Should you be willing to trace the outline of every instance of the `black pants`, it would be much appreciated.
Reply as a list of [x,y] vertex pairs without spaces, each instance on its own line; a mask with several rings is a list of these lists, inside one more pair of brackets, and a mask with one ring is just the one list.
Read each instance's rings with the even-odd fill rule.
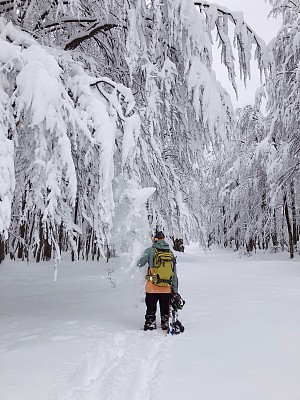
[[147,310],[146,308],[145,323],[146,326],[154,326],[156,322],[157,301],[159,302],[161,321],[162,326],[168,322],[169,314],[170,293],[146,293],[146,297],[145,299]]

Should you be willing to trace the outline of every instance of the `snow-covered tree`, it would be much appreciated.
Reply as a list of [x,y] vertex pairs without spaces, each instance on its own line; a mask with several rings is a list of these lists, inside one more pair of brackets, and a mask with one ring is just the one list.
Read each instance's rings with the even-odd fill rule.
[[[228,21],[232,21],[235,27],[235,42],[239,52],[242,79],[248,78],[252,45],[256,46],[256,55],[260,69],[264,69],[264,44],[244,22],[241,15],[207,2],[194,2],[189,0],[143,1],[86,0],[52,1],[9,0],[0,3],[1,23],[1,106],[4,112],[1,121],[1,139],[5,144],[6,163],[2,173],[6,182],[1,201],[1,231],[5,238],[9,230],[9,253],[25,257],[32,251],[36,259],[52,257],[54,248],[57,255],[63,250],[72,249],[74,258],[100,255],[104,244],[109,240],[114,224],[121,225],[113,216],[124,201],[133,208],[138,195],[127,192],[128,188],[154,188],[155,192],[148,200],[142,196],[147,205],[150,229],[158,225],[171,235],[197,239],[201,237],[203,210],[201,202],[202,176],[198,167],[205,165],[205,155],[208,150],[220,158],[229,143],[234,120],[234,116],[229,96],[216,79],[212,66],[212,31],[216,28],[222,51],[223,61],[227,67],[230,79],[235,87],[232,46],[228,36]],[[129,221],[124,218],[124,224],[134,224],[134,218]],[[136,227],[126,226],[127,233]]]
[[299,156],[300,146],[299,132],[300,124],[300,96],[299,92],[300,74],[300,35],[299,31],[300,25],[300,18],[299,1],[278,0],[269,2],[273,5],[273,14],[282,16],[282,26],[277,35],[269,46],[269,77],[266,88],[268,96],[268,106],[270,125],[268,136],[269,149],[267,171],[274,209],[283,209],[288,233],[288,248],[293,258],[294,248],[299,238],[299,204],[296,199],[300,189],[299,170],[300,160]]
[[[257,91],[257,104],[252,107],[248,106],[238,112],[238,123],[236,128],[237,140],[233,142],[230,164],[227,168],[223,178],[224,189],[219,188],[216,204],[219,204],[219,212],[215,218],[213,235],[220,243],[227,243],[231,240],[250,249],[253,243],[262,248],[267,248],[269,243],[276,249],[279,245],[283,249],[288,249],[292,258],[299,238],[299,204],[296,197],[299,192],[299,79],[299,2],[289,1],[270,1],[273,7],[273,14],[282,16],[282,26],[277,35],[268,46],[268,71],[265,85]],[[267,114],[264,118],[259,111],[260,100],[263,95],[267,96]]]
[[269,45],[269,65],[270,75],[267,84],[268,102],[268,107],[271,118],[272,116],[269,138],[270,143],[276,148],[280,164],[280,168],[276,170],[277,177],[281,176],[281,180],[286,180],[297,171],[299,160],[297,156],[300,147],[299,136],[300,116],[299,118],[300,102],[299,86],[300,74],[299,70],[300,54],[300,18],[299,5],[291,1],[274,1],[274,13],[281,11],[283,18],[283,24],[276,37]]
[[[71,246],[76,259],[80,252],[92,253],[99,252],[110,234],[114,204],[113,188],[115,139],[117,130],[116,121],[119,117],[124,127],[123,133],[128,135],[136,128],[127,115],[131,113],[134,103],[130,90],[106,78],[97,78],[87,75],[81,66],[68,55],[58,50],[43,48],[27,34],[21,32],[1,18],[0,22],[1,38],[1,60],[2,66],[1,89],[4,94],[2,127],[8,134],[2,139],[5,146],[3,174],[6,185],[2,186],[1,206],[5,208],[2,230],[6,234],[8,227],[12,236],[10,253],[28,256],[29,246],[34,253],[35,258],[39,260],[42,255],[47,258],[52,257],[51,250],[55,243],[57,255],[65,247],[64,242]],[[9,229],[10,208],[14,184],[15,188],[12,210],[13,221]],[[12,162],[13,144],[15,148],[14,167]],[[124,150],[127,145],[124,139]]]

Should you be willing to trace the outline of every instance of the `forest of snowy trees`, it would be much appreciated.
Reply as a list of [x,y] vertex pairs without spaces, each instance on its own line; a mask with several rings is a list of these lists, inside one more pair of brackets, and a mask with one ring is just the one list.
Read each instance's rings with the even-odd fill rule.
[[[32,0],[0,0],[0,259],[7,257],[29,260],[59,259],[62,251],[70,251],[72,259],[99,259],[108,243],[114,243],[123,251],[135,238],[146,236],[158,226],[171,236],[199,242],[204,246],[218,245],[251,251],[257,248],[287,250],[292,258],[299,239],[300,215],[300,137],[299,126],[300,104],[300,4],[299,0],[270,0],[273,15],[282,17],[282,27],[268,46],[255,33],[239,13],[206,1],[178,0]],[[218,80],[212,66],[212,47],[218,45],[231,82],[236,91],[236,74],[247,84],[250,77],[250,60],[255,57],[263,84],[257,89],[256,103],[234,111],[229,95]],[[239,72],[235,69],[234,54],[239,54]],[[261,111],[262,98],[266,101],[266,110]]]

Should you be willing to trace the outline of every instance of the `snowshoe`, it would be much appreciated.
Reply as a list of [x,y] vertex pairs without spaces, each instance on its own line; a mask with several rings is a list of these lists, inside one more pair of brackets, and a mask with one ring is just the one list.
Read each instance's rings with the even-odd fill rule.
[[170,296],[170,313],[169,320],[168,333],[173,334],[171,335],[176,335],[184,332],[184,327],[180,321],[178,319],[178,310],[183,308],[185,302],[178,293],[176,293]]

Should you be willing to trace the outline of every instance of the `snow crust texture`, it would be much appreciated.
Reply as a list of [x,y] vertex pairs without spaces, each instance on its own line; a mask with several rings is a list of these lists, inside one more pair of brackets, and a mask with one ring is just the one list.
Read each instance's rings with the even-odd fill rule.
[[123,399],[140,400],[151,400],[153,393],[153,389],[156,385],[157,381],[158,367],[161,362],[161,355],[165,353],[168,347],[167,338],[162,338],[160,332],[153,332],[146,334],[142,331],[140,332],[126,331],[122,333],[107,335],[105,343],[101,343],[92,349],[84,357],[80,364],[71,375],[66,382],[62,383],[49,398],[54,400],[65,399],[75,399],[79,398],[88,399],[104,399],[119,400],[121,395]]
[[[283,254],[257,254],[249,258],[241,254],[215,250],[206,255],[196,247],[188,247],[187,252],[178,256],[178,271],[180,282],[180,293],[187,303],[179,316],[185,327],[184,335],[171,336],[160,330],[145,332],[141,330],[144,320],[145,306],[140,291],[144,284],[138,274],[130,276],[122,269],[128,262],[128,258],[122,257],[99,263],[86,262],[72,263],[63,261],[59,269],[59,279],[54,283],[52,267],[49,263],[31,264],[5,262],[0,268],[0,302],[1,306],[0,335],[0,400],[163,400],[167,398],[181,400],[183,396],[192,399],[225,400],[299,400],[300,348],[299,343],[300,321],[297,316],[300,304],[300,289],[299,258],[288,262]],[[107,274],[107,268],[115,270],[116,287],[112,286]]]

